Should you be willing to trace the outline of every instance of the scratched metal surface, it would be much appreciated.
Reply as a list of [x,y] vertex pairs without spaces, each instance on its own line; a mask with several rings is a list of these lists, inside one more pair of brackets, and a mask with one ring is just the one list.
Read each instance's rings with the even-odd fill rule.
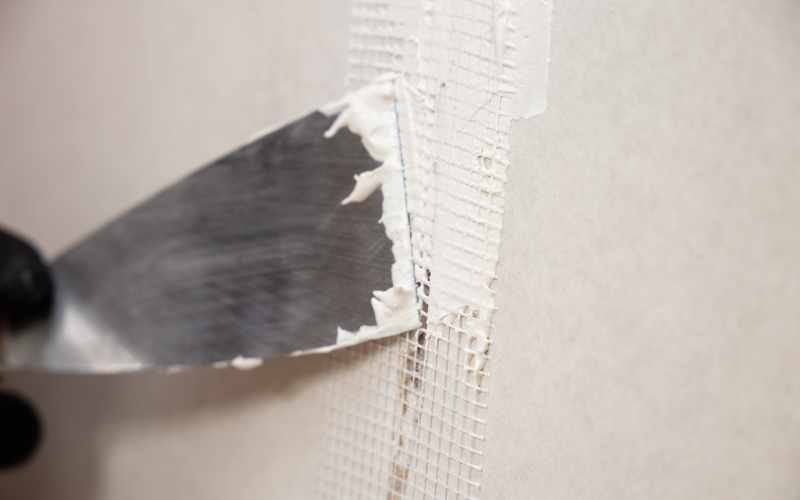
[[391,287],[391,244],[379,222],[382,198],[377,193],[361,204],[339,205],[354,185],[353,175],[377,166],[355,135],[343,130],[330,140],[322,135],[334,119],[315,113],[255,141],[218,160],[127,213],[58,258],[52,265],[57,288],[55,308],[48,320],[5,337],[3,367],[95,372],[127,371],[155,367],[204,364],[244,357],[271,357],[335,343],[337,326],[353,330],[364,324],[375,324],[370,302],[372,291]]

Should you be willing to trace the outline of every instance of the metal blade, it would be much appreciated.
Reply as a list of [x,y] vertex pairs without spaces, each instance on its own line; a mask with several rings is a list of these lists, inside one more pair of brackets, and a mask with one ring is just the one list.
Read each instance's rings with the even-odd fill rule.
[[375,322],[370,300],[373,291],[391,287],[392,246],[379,222],[382,200],[376,194],[364,203],[343,206],[339,203],[353,189],[353,175],[377,167],[356,136],[345,130],[329,140],[322,136],[334,119],[316,112],[243,147],[195,173],[116,220],[57,259],[52,266],[57,291],[54,310],[49,320],[7,336],[2,359],[3,367],[108,372],[228,361],[238,357],[269,357],[336,344],[337,326],[352,330]]

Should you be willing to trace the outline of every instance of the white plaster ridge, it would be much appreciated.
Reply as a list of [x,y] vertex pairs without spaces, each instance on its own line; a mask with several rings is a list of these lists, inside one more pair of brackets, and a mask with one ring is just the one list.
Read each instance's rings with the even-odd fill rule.
[[337,345],[353,343],[412,330],[420,326],[405,186],[397,123],[396,86],[404,84],[397,74],[386,74],[376,79],[368,85],[347,95],[340,100],[321,108],[321,112],[329,116],[339,113],[336,119],[324,136],[331,138],[342,128],[346,127],[355,134],[359,135],[366,150],[381,165],[373,170],[356,175],[354,189],[341,203],[346,204],[363,201],[380,187],[383,197],[383,213],[380,219],[392,244],[392,251],[395,261],[391,268],[392,287],[384,291],[376,290],[371,301],[376,321],[376,325],[363,325],[355,333],[339,328],[337,336]]

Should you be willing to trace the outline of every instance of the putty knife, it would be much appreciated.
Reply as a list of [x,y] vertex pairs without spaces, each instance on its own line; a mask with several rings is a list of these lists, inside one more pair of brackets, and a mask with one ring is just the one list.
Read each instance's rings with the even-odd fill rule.
[[[3,335],[1,367],[89,372],[112,372],[230,362],[248,365],[244,359],[264,358],[328,348],[337,344],[337,332],[376,323],[370,300],[374,291],[392,287],[392,245],[379,222],[382,210],[379,192],[361,203],[341,205],[354,186],[354,175],[377,167],[358,136],[344,129],[330,139],[323,136],[335,119],[315,112],[242,147],[207,166],[125,214],[56,259],[51,267],[56,290],[52,311],[45,320]],[[399,330],[417,327],[413,320]]]

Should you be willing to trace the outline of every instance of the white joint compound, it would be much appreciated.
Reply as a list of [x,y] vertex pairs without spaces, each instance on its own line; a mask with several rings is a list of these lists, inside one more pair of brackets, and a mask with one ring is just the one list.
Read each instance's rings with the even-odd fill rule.
[[[479,498],[480,477],[492,327],[496,309],[494,287],[499,254],[511,121],[544,112],[549,52],[551,1],[412,0],[354,1],[351,34],[351,85],[368,88],[345,99],[336,109],[353,109],[355,115],[341,118],[363,141],[375,158],[387,164],[380,145],[393,136],[365,117],[379,119],[378,109],[388,110],[389,80],[394,82],[395,103],[399,106],[396,127],[403,160],[415,277],[419,284],[421,328],[398,337],[368,343],[333,353],[334,367],[328,404],[326,449],[320,469],[319,496],[323,498],[387,498]],[[383,183],[381,168],[359,178],[350,199],[356,200]],[[374,111],[358,108],[373,101]]]
[[354,190],[342,201],[342,205],[363,201],[380,187],[383,197],[381,222],[392,244],[392,250],[395,261],[391,268],[392,287],[384,291],[375,291],[371,301],[377,325],[363,325],[356,333],[338,328],[337,345],[354,343],[367,338],[376,338],[403,332],[420,326],[411,245],[408,211],[406,203],[405,182],[398,134],[395,90],[397,75],[389,74],[376,79],[368,85],[321,109],[327,115],[339,114],[325,136],[331,138],[343,127],[360,136],[367,152],[382,165],[372,170],[356,175]]

